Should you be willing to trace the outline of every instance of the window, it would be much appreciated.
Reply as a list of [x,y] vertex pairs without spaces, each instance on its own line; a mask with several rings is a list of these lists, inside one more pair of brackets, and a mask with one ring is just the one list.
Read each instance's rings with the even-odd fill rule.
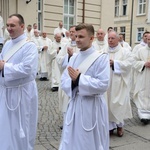
[[115,0],[115,17],[118,17],[119,15],[119,0]]
[[118,32],[117,31],[117,27],[114,27],[114,31]]
[[145,14],[146,12],[146,0],[138,0],[138,14]]
[[144,27],[140,27],[142,28],[137,28],[137,41],[140,42],[142,38],[144,31]]
[[65,27],[68,31],[70,27],[71,26],[75,24],[75,22],[74,24],[75,20],[75,1],[73,0],[64,0],[64,29]]
[[41,31],[42,27],[42,0],[38,0],[38,30]]
[[123,16],[127,15],[127,0],[123,0],[123,5],[122,14]]
[[123,35],[125,41],[125,37],[126,27],[122,26],[124,27],[120,27],[120,33],[123,34]]

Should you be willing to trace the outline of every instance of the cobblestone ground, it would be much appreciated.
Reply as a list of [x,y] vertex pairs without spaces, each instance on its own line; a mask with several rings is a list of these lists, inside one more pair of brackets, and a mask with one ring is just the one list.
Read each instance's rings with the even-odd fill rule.
[[49,82],[45,81],[37,81],[39,96],[39,114],[37,134],[36,141],[36,145],[41,145],[47,150],[57,150],[58,148],[58,144],[60,139],[61,133],[60,127],[62,124],[62,117],[60,111],[59,113],[58,104],[58,92],[51,92]]
[[[50,83],[47,81],[37,81],[39,96],[39,113],[38,126],[37,133],[36,142],[35,146],[42,146],[42,148],[37,150],[56,150],[58,149],[61,133],[60,127],[62,124],[62,116],[58,108],[58,92],[51,92],[50,87]],[[133,118],[131,119],[125,120],[125,128],[129,126],[135,126],[139,124],[141,124],[140,121],[137,116],[137,110],[134,104],[131,99],[132,110],[133,112]],[[38,149],[34,149],[36,150]]]

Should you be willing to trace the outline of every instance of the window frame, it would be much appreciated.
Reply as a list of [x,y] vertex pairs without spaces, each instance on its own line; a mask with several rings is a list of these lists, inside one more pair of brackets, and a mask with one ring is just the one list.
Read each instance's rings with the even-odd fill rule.
[[120,29],[120,33],[123,34],[124,40],[125,42],[126,34],[126,27],[125,26],[121,26]]
[[[128,1],[126,0],[122,0],[122,16],[126,16],[127,14],[127,5]],[[125,2],[124,3],[124,1],[125,1]],[[125,13],[124,14],[124,12],[125,12]]]
[[[145,15],[146,13],[146,2],[148,1],[144,0],[138,0],[138,10],[137,15]],[[143,2],[140,2],[141,1]]]
[[114,15],[115,17],[119,17],[119,0],[115,0],[115,10]]
[[[75,24],[76,12],[75,7],[76,9],[76,1],[74,0],[64,0],[63,11],[63,23],[64,29],[65,27],[68,31],[70,27],[71,26]],[[65,6],[65,1],[69,1],[67,2],[68,4],[67,9],[69,10],[67,11],[68,13],[65,13],[65,8],[66,4]],[[74,11],[73,9],[73,14],[71,14],[69,13],[70,11],[70,7],[73,7]],[[70,1],[73,1],[73,6],[70,5]],[[71,21],[73,23],[70,23],[70,22],[71,18],[73,21]],[[65,20],[65,19],[67,19],[67,24]]]
[[38,26],[38,30],[41,31],[42,29],[42,5],[43,7],[42,3],[43,5],[43,0],[38,0],[38,4],[37,2],[38,6],[37,5],[38,12],[37,20],[39,20],[37,22]]
[[[144,27],[138,27],[137,30],[136,38],[136,42],[141,42],[143,35],[143,34],[145,31],[144,32]],[[140,41],[139,38],[139,33],[140,35]],[[140,29],[141,29],[141,30],[140,31]]]

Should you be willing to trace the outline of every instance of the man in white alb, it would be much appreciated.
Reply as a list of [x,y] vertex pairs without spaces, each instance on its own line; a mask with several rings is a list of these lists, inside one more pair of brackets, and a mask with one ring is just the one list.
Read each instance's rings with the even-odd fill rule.
[[40,39],[40,48],[41,46],[40,55],[40,76],[39,74],[40,78],[40,81],[49,81],[47,80],[51,79],[51,63],[50,52],[52,45],[52,43],[51,38],[50,40],[47,36],[47,34],[44,30],[42,33],[42,35]]
[[60,20],[59,25],[58,27],[54,29],[54,35],[57,35],[55,34],[60,33],[63,39],[64,36],[65,38],[65,32],[67,31],[63,26],[63,22],[61,21]]
[[0,135],[1,150],[34,150],[34,144],[36,135],[36,131],[38,118],[38,97],[37,88],[35,80],[37,71],[38,61],[38,55],[36,45],[32,42],[28,41],[26,36],[24,33],[24,27],[25,25],[23,17],[19,14],[14,14],[8,17],[7,24],[7,29],[10,35],[11,39],[5,43],[5,44],[0,55],[0,129],[1,137]]
[[108,43],[105,39],[104,41],[105,33],[103,30],[103,29],[100,28],[100,30],[99,28],[96,34],[96,39],[92,44],[96,50],[99,50],[97,51],[102,52],[103,48],[107,47],[108,45]]
[[50,50],[50,55],[52,62],[51,61],[52,65],[52,69],[51,84],[51,89],[53,92],[58,91],[58,89],[60,81],[60,71],[58,65],[56,61],[56,58],[59,53],[60,52],[62,47],[61,39],[61,35],[62,34],[59,33],[55,34],[54,39],[54,41],[52,42],[52,46]]
[[108,88],[110,72],[108,54],[104,53],[99,53],[93,48],[92,44],[94,37],[94,29],[92,25],[83,23],[76,26],[76,41],[77,45],[80,50],[78,54],[71,57],[68,66],[64,72],[63,72],[61,80],[61,84],[62,88],[65,92],[70,98],[70,100],[65,117],[63,129],[62,137],[60,145],[59,150],[109,150],[108,115],[106,100],[104,98],[104,93]]
[[114,31],[110,31],[108,35],[108,48],[105,49],[105,51],[109,53],[110,63],[110,84],[109,89],[108,89],[106,94],[108,106],[109,114],[109,125],[110,135],[112,135],[113,134],[115,129],[117,129],[117,135],[122,138],[123,134],[124,119],[133,117],[132,116],[132,114],[130,102],[130,77],[131,69],[133,62],[133,58],[130,51],[129,51],[122,47],[119,43],[119,35]]
[[149,123],[150,119],[150,91],[149,93],[150,85],[150,77],[149,79],[150,73],[150,33],[148,33],[147,36],[147,45],[138,50],[135,54],[135,60],[136,60],[133,67],[136,70],[137,74],[136,82],[135,87],[133,98],[134,101],[138,109],[138,115],[141,120],[145,125]]

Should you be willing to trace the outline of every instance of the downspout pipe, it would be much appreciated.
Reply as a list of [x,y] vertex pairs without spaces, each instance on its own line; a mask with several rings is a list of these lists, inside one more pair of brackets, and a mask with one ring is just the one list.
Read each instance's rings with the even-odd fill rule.
[[82,15],[82,23],[85,23],[85,0],[83,0],[83,4]]
[[134,4],[134,0],[132,0],[131,14],[131,18],[130,27],[130,46],[132,46],[132,35],[133,21],[133,14]]

